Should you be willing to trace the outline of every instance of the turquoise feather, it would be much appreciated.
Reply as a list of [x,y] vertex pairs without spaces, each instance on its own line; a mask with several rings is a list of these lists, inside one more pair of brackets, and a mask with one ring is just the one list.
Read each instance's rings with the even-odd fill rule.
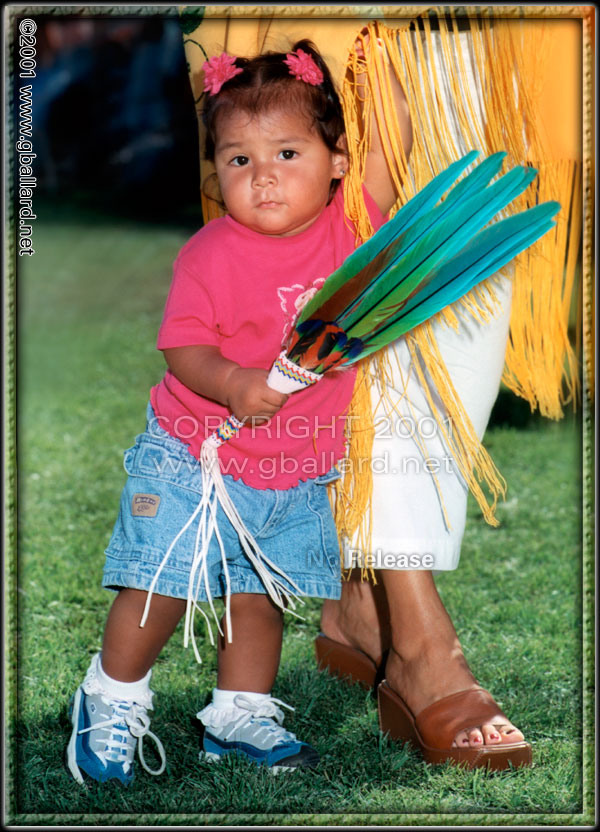
[[350,308],[338,311],[335,319],[346,330],[371,313],[385,300],[388,305],[403,301],[432,271],[441,261],[454,255],[485,225],[517,195],[529,185],[537,173],[530,168],[515,168],[491,185],[467,199],[448,214],[443,203],[435,208],[409,228],[407,232],[397,241],[398,255],[391,266],[381,272],[358,297]]
[[555,225],[552,217],[561,209],[557,202],[548,202],[510,217],[489,223],[530,185],[538,173],[533,168],[519,166],[493,181],[507,154],[497,153],[484,160],[460,180],[455,181],[479,153],[472,151],[430,182],[370,239],[349,256],[302,310],[286,350],[290,358],[304,368],[321,373],[341,364],[351,363],[385,346],[464,295],[478,283],[501,268]]
[[[460,173],[480,154],[477,150],[471,152],[437,176],[407,203],[374,235],[351,254],[338,269],[330,275],[325,286],[320,290],[318,304],[321,308],[327,299],[340,292],[358,302],[360,288],[369,286],[373,278],[382,276],[385,269],[390,267],[398,258],[397,239],[418,220],[429,212]],[[478,165],[451,189],[436,216],[441,220],[446,213],[451,210],[458,199],[465,199],[480,192],[499,171],[507,154],[499,151]],[[318,303],[313,300],[308,303],[301,312],[300,321],[310,318]]]
[[[396,212],[393,218],[384,224],[370,239],[366,241],[347,257],[342,265],[328,277],[326,284],[319,291],[319,307],[351,278],[370,265],[381,252],[412,224],[430,210],[463,172],[479,156],[479,151],[473,150],[439,174],[410,200]],[[309,318],[315,306],[312,300],[302,310],[300,321]],[[475,170],[479,170],[483,165],[479,165]],[[499,156],[504,154],[494,154]]]
[[499,270],[557,224],[551,218],[561,208],[557,202],[548,202],[511,217],[505,219],[482,231],[456,256],[436,270],[425,289],[415,294],[400,311],[388,316],[378,328],[369,332],[356,328],[351,329],[351,336],[362,338],[365,348],[361,357],[369,354],[395,340],[435,314],[441,309],[453,303],[469,291],[482,280]]

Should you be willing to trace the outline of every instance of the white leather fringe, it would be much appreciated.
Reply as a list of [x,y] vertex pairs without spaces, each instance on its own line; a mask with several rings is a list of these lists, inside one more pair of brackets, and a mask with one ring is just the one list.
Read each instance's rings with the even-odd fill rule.
[[[244,425],[232,415],[202,443],[200,456],[202,495],[197,507],[172,541],[151,582],[140,626],[144,626],[148,616],[151,598],[160,574],[178,540],[194,522],[198,521],[188,589],[184,630],[184,647],[191,642],[197,662],[202,661],[196,642],[194,631],[194,613],[199,610],[206,622],[211,644],[215,645],[210,619],[198,603],[198,595],[202,584],[219,633],[224,636],[211,594],[207,566],[209,547],[214,535],[218,543],[226,587],[225,604],[225,627],[227,642],[233,641],[230,606],[231,590],[226,553],[217,522],[217,513],[219,506],[237,533],[244,553],[260,578],[268,595],[277,606],[301,618],[295,611],[297,603],[302,604],[300,588],[275,564],[267,557],[245,525],[227,491],[219,465],[218,448],[235,435]],[[269,386],[284,394],[303,389],[319,380],[321,376],[298,367],[281,353],[272,368],[267,380]]]

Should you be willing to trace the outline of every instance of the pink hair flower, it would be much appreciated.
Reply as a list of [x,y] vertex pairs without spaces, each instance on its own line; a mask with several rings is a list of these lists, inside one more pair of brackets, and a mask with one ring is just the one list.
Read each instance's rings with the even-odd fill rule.
[[242,72],[243,69],[235,66],[236,58],[224,52],[219,55],[212,57],[203,63],[201,68],[204,73],[204,91],[208,92],[212,95],[218,94],[223,84]]
[[312,56],[306,53],[299,48],[295,53],[288,53],[284,62],[289,68],[292,75],[297,79],[315,86],[321,84],[324,79],[323,73],[316,64]]

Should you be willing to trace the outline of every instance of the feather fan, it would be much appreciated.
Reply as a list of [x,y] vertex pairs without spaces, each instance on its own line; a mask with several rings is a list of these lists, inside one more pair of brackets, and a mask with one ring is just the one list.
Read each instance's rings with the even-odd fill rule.
[[531,184],[538,172],[532,168],[519,165],[490,184],[501,166],[506,153],[497,153],[485,160],[451,188],[444,201],[438,201],[476,156],[478,151],[473,151],[436,177],[375,234],[347,258],[301,311],[285,349],[286,357],[299,367],[319,375],[340,365],[353,363],[392,342],[468,292],[478,283],[496,272],[555,225],[552,218],[561,208],[557,202],[547,202],[489,225],[490,221]]

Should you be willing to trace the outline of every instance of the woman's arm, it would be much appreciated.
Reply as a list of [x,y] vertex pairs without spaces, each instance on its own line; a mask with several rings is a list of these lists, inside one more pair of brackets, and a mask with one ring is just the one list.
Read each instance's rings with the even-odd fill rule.
[[197,394],[226,406],[239,420],[253,419],[255,424],[261,424],[274,416],[287,400],[288,396],[277,392],[266,384],[267,370],[256,368],[242,368],[236,363],[225,358],[217,347],[212,345],[192,345],[183,347],[163,349],[163,353],[169,368],[176,378]]
[[[372,103],[370,123],[365,129],[369,130],[371,135],[371,146],[367,154],[365,165],[364,185],[384,215],[386,215],[399,196],[392,177],[384,151],[384,141],[388,146],[400,140],[407,160],[412,149],[413,139],[412,126],[407,98],[402,87],[391,70],[389,74],[393,108],[395,112],[400,135],[387,133],[382,137],[375,113],[375,105],[381,112],[381,90],[377,86],[374,93],[378,100]],[[373,47],[368,38],[360,38],[355,43],[357,54],[361,57],[364,42],[366,50]],[[366,73],[361,73],[356,80],[360,86],[366,85]],[[382,50],[383,46],[377,42],[374,48]],[[389,126],[385,123],[382,126],[385,131]]]

